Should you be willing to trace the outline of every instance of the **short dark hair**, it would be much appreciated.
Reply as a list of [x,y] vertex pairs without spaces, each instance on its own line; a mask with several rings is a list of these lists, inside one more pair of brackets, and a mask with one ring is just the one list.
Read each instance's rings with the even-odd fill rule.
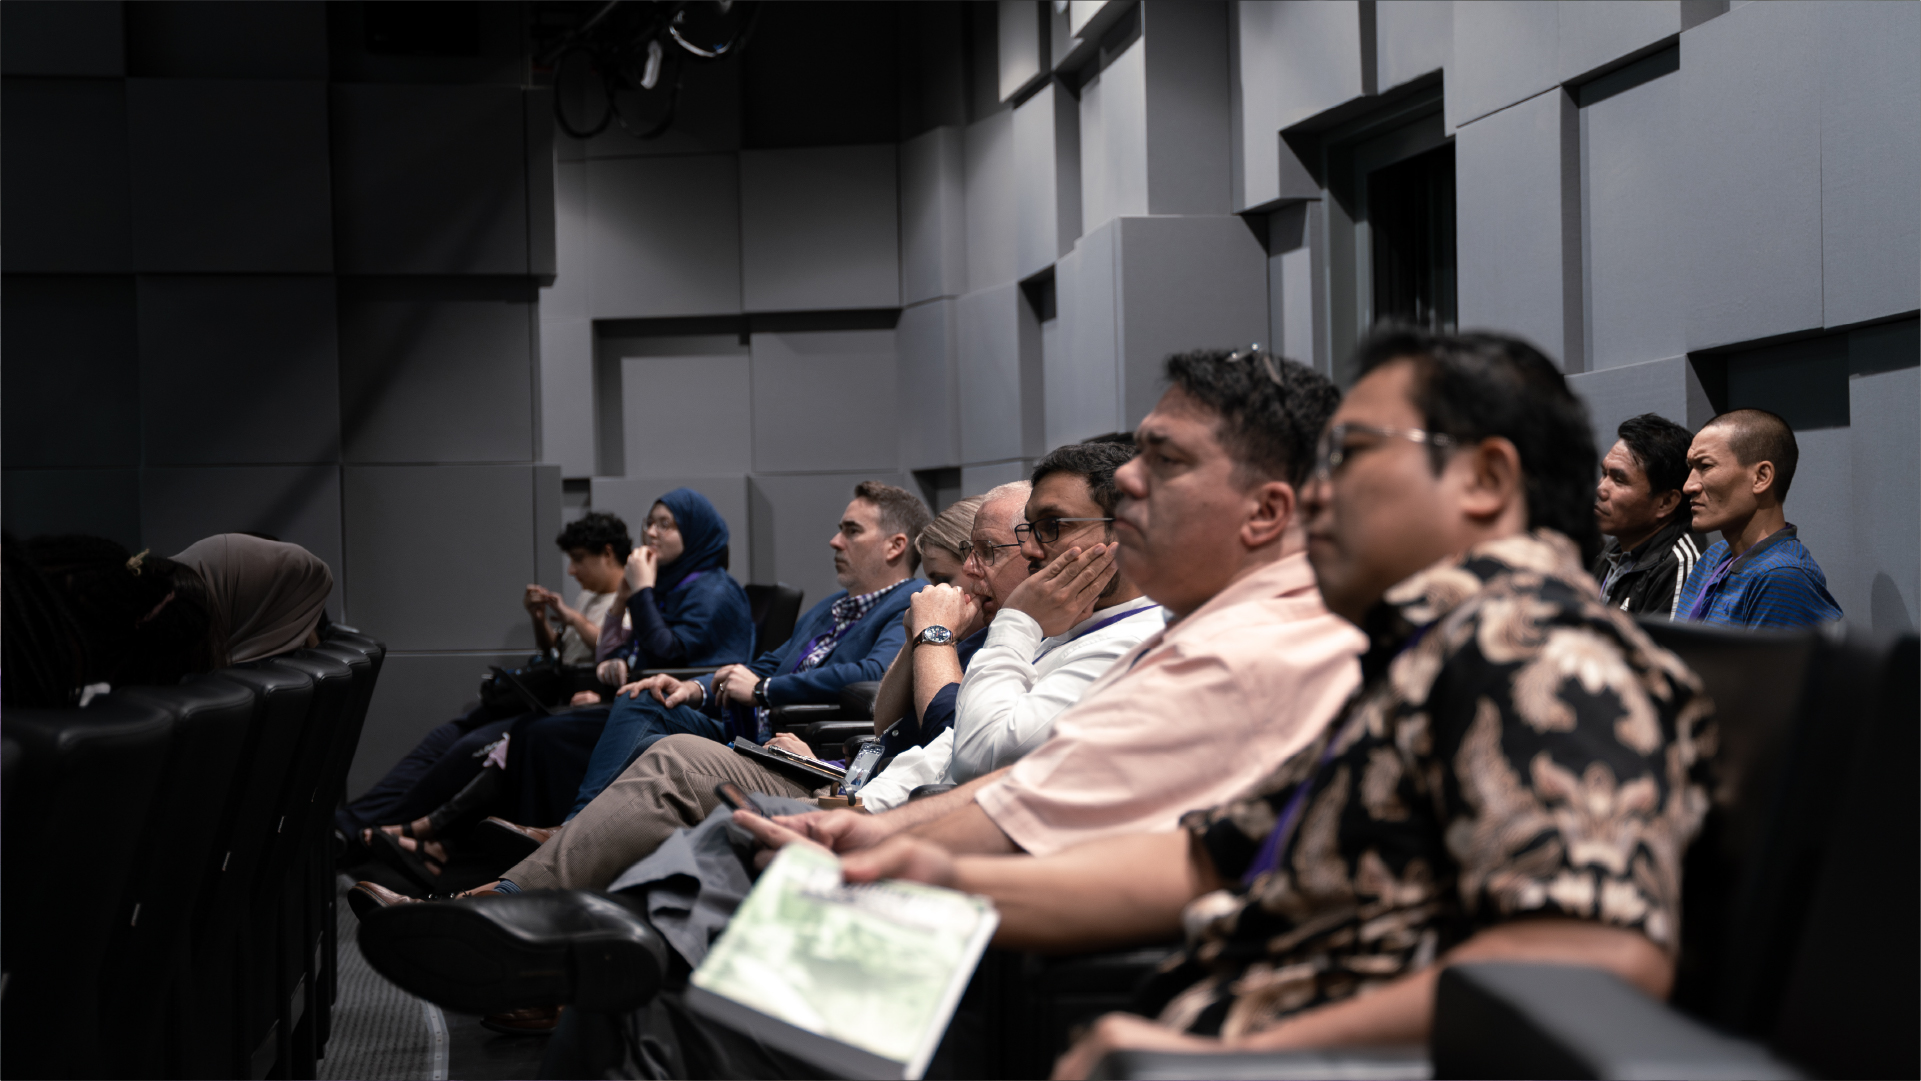
[[[1592,505],[1599,463],[1586,410],[1556,366],[1538,348],[1518,338],[1490,332],[1440,333],[1400,324],[1387,324],[1373,332],[1357,347],[1358,367],[1363,375],[1389,363],[1407,360],[1415,369],[1412,403],[1421,413],[1426,430],[1469,443],[1492,437],[1505,438],[1515,446],[1523,469],[1529,529],[1552,529],[1565,535],[1578,546],[1584,562],[1591,563],[1602,545]],[[1438,473],[1446,457],[1436,447],[1432,460]]]
[[911,572],[919,569],[920,557],[917,541],[921,531],[932,521],[932,515],[922,500],[904,489],[875,480],[865,480],[855,485],[854,494],[855,498],[871,503],[877,508],[880,526],[890,534],[897,533],[905,534],[908,544],[907,548],[908,568]]
[[1114,513],[1120,494],[1114,479],[1116,470],[1134,457],[1137,451],[1131,443],[1089,441],[1084,443],[1064,445],[1047,454],[1035,467],[1029,480],[1037,487],[1044,478],[1057,473],[1065,473],[1081,477],[1086,481],[1092,498],[1109,517]]
[[1649,412],[1627,419],[1618,426],[1617,435],[1642,468],[1649,482],[1650,494],[1658,496],[1667,492],[1680,490],[1686,482],[1688,472],[1687,455],[1693,434],[1685,427],[1655,413]]
[[1257,349],[1232,350],[1214,349],[1177,353],[1166,359],[1165,374],[1170,384],[1219,415],[1218,437],[1244,470],[1301,487],[1312,472],[1318,438],[1340,403],[1341,393],[1330,380],[1304,365]]
[[1742,466],[1751,466],[1761,461],[1771,462],[1774,467],[1773,491],[1777,501],[1784,501],[1798,464],[1798,444],[1789,423],[1779,415],[1760,409],[1744,408],[1717,415],[1703,427],[1719,426],[1727,429],[1729,446]]
[[619,516],[607,512],[589,512],[581,518],[567,525],[555,539],[557,545],[564,553],[580,548],[596,555],[611,545],[616,562],[625,563],[634,546],[627,525]]
[[1081,442],[1090,443],[1099,443],[1122,444],[1132,447],[1136,445],[1134,432],[1121,432],[1117,431],[1089,437]]

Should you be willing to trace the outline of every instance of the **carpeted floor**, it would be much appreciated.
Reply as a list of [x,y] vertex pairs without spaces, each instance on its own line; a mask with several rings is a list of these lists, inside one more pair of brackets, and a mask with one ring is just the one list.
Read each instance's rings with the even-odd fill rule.
[[[509,1081],[538,1078],[545,1039],[500,1036],[483,1028],[476,1016],[448,1013],[405,992],[370,969],[357,945],[357,921],[343,898],[339,904],[339,995],[333,1011],[332,1035],[317,1074],[320,1079],[379,1081]],[[339,880],[342,895],[354,882],[345,874]]]

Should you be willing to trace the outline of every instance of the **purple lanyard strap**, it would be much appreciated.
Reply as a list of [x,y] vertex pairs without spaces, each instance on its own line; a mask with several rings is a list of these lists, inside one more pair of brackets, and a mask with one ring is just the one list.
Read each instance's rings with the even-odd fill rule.
[[1713,599],[1711,593],[1725,581],[1737,557],[1731,556],[1711,571],[1698,593],[1689,611],[1683,618],[1692,621],[1700,621],[1711,607]]
[[1049,653],[1061,647],[1147,609],[1143,606],[1115,614],[1085,628],[1063,641],[1044,649],[1036,655],[1032,663],[1036,664]]

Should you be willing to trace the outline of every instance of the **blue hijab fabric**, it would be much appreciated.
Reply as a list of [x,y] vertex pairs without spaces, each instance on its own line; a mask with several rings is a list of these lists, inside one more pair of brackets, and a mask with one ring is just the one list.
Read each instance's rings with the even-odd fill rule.
[[697,491],[682,486],[663,495],[655,502],[665,505],[674,516],[684,547],[681,555],[671,563],[660,563],[655,591],[657,596],[673,592],[689,574],[723,568],[727,565],[730,537],[728,525],[711,503]]

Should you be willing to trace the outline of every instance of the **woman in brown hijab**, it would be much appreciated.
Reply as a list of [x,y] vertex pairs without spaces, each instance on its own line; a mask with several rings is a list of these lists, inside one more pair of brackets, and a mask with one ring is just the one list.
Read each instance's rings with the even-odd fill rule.
[[321,560],[297,544],[262,539],[248,534],[228,533],[206,537],[173,557],[174,561],[194,569],[205,584],[219,666],[274,656],[318,643],[317,629],[333,584],[330,568]]

